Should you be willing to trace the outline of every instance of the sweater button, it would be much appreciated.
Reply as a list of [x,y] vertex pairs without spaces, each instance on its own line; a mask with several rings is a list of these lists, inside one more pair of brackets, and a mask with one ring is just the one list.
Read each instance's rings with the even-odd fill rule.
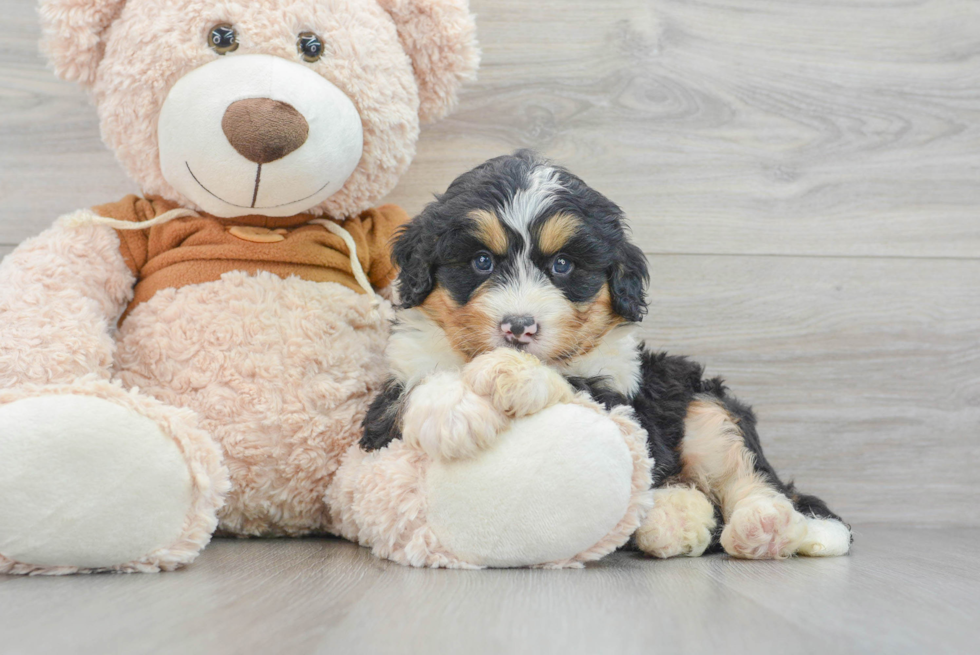
[[227,229],[230,234],[242,240],[255,243],[274,243],[283,241],[285,238],[285,230],[272,230],[263,227],[247,226],[232,226]]

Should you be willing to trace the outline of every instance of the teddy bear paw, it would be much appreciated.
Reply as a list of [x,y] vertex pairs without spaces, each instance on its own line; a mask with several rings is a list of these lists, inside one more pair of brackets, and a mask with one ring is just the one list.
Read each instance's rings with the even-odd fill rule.
[[[472,459],[433,462],[425,477],[427,521],[440,545],[457,558],[472,565],[498,567],[550,565],[555,566],[576,566],[578,562],[600,557],[624,542],[633,530],[623,531],[620,527],[634,502],[632,483],[635,462],[618,424],[599,412],[577,405],[555,405],[533,416],[514,420],[508,429],[502,432],[493,448]],[[621,534],[622,540],[612,538]]]

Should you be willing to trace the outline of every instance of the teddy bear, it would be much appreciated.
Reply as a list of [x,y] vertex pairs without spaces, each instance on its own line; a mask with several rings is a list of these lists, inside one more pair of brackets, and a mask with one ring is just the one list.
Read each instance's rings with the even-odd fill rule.
[[383,375],[393,273],[386,242],[407,216],[399,207],[376,205],[395,185],[413,158],[421,123],[439,119],[452,109],[461,83],[474,76],[478,61],[474,22],[465,0],[321,0],[240,2],[185,0],[43,0],[40,4],[45,50],[58,76],[87,88],[99,113],[103,138],[145,194],[67,215],[4,258],[0,278],[0,571],[16,573],[171,569],[192,560],[216,530],[239,535],[299,535],[332,530],[324,495],[346,449],[359,438],[361,418]]
[[[102,137],[144,193],[60,217],[51,228],[23,243],[0,263],[0,574],[169,571],[193,561],[214,535],[261,536],[342,535],[400,563],[424,566],[578,566],[625,543],[649,505],[649,465],[640,428],[631,417],[577,398],[513,422],[511,437],[492,452],[463,461],[433,457],[407,440],[370,453],[358,446],[364,414],[386,378],[385,350],[396,292],[388,241],[409,216],[396,206],[377,204],[397,183],[413,158],[421,123],[440,119],[453,108],[461,84],[475,75],[479,55],[467,0],[268,0],[247,3],[213,0],[41,0],[44,48],[57,75],[89,90],[100,118]],[[561,478],[577,475],[594,482],[615,481],[591,498],[562,497]],[[556,430],[555,411],[578,422],[578,430]],[[533,467],[538,486],[516,484]],[[559,460],[548,455],[560,441],[569,455]]]

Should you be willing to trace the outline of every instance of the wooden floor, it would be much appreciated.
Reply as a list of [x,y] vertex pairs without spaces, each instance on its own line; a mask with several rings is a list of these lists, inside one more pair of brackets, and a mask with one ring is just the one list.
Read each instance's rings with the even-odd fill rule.
[[[620,556],[582,572],[515,571],[472,573],[410,571],[375,560],[351,545],[326,541],[215,543],[191,570],[175,575],[36,580],[0,579],[0,652],[142,652],[149,643],[171,652],[486,652],[844,652],[952,652],[977,647],[980,517],[980,61],[980,3],[975,0],[473,0],[485,56],[480,81],[468,89],[455,116],[424,131],[416,161],[391,199],[414,213],[458,174],[486,158],[530,146],[569,166],[624,207],[652,266],[651,310],[642,330],[650,345],[696,356],[756,408],[767,453],[776,467],[858,525],[884,525],[860,529],[852,558],[751,564],[718,558],[660,563]],[[100,142],[95,112],[78,88],[54,79],[37,53],[38,27],[31,0],[0,0],[0,256],[66,212],[137,192]]]
[[168,653],[213,655],[253,653],[482,654],[486,653],[583,655],[648,653],[823,653],[970,653],[980,644],[980,568],[976,565],[980,529],[917,529],[858,526],[856,548],[850,557],[825,560],[799,559],[782,562],[746,562],[720,556],[658,561],[622,552],[584,570],[433,571],[407,568],[374,558],[365,550],[340,540],[216,541],[189,570],[157,575],[108,575],[62,578],[0,578],[0,653],[70,653],[82,655]]

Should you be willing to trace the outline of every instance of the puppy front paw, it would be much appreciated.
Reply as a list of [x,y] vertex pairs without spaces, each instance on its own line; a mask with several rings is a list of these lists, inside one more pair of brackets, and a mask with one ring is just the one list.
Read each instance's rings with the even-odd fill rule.
[[714,508],[706,496],[700,491],[691,487],[675,486],[653,490],[654,505],[635,533],[636,544],[644,553],[663,559],[678,556],[700,557],[710,544],[716,524]]
[[472,457],[493,443],[497,435],[507,424],[507,418],[494,408],[488,399],[473,392],[454,373],[437,373],[414,389],[410,394],[403,419],[402,431],[405,442],[418,446],[432,458],[455,459]]
[[532,415],[554,404],[571,401],[574,391],[562,376],[532,355],[509,348],[498,348],[474,359],[463,370],[462,379],[475,393],[488,399],[499,410],[510,417],[520,417]]

